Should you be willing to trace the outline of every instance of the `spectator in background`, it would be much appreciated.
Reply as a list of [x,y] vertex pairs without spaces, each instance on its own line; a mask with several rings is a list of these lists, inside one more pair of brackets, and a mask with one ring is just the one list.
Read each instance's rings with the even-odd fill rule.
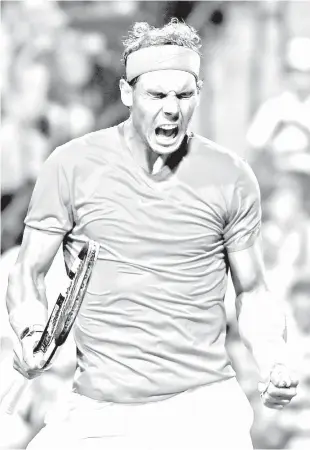
[[279,168],[290,166],[292,161],[304,170],[307,170],[310,174],[310,38],[293,38],[288,45],[285,59],[286,65],[286,88],[283,93],[276,97],[268,99],[258,110],[248,131],[247,138],[252,150],[252,160],[257,158],[257,153],[264,151],[270,154]]
[[284,91],[279,95],[269,99],[261,105],[254,117],[247,134],[247,139],[250,146],[248,154],[248,159],[252,166],[260,184],[263,205],[274,188],[275,174],[282,171],[293,170],[303,175],[299,181],[305,189],[309,183],[310,173],[310,38],[296,38],[290,40],[287,47],[285,58],[285,71],[284,75],[285,85]]
[[[277,293],[284,303],[286,298],[295,297],[295,289],[289,290],[298,273],[310,266],[310,223],[309,219],[310,163],[310,39],[302,38],[294,38],[288,44],[285,58],[286,66],[285,79],[286,85],[284,91],[278,96],[268,99],[258,110],[248,130],[247,138],[250,145],[249,158],[260,184],[262,198],[263,216],[262,232],[268,284]],[[279,415],[274,415],[272,411],[263,410],[255,392],[249,393],[255,414],[255,419],[252,434],[253,443],[258,448],[295,448],[302,443],[301,438],[297,443],[297,438],[287,443],[294,435],[294,424],[298,429],[294,406]],[[238,374],[240,382],[251,388],[251,383],[247,383],[250,364],[246,364],[246,369],[240,366]],[[309,418],[304,411],[299,417],[301,425],[305,428],[305,422]],[[309,290],[307,295],[303,290],[303,301],[309,303]],[[245,352],[236,341],[234,351]],[[295,348],[299,349],[299,341],[296,333]],[[302,311],[309,317],[309,311]]]
[[48,69],[46,57],[53,47],[56,28],[59,32],[65,21],[57,6],[56,1],[47,5],[17,2],[7,3],[3,6],[4,32],[6,44],[4,48],[5,72],[2,108],[3,120],[2,124],[1,167],[1,192],[2,228],[1,251],[5,251],[17,243],[23,228],[22,222],[25,215],[33,187],[41,167],[51,150],[46,114],[50,82],[50,73]]
[[310,219],[305,206],[305,199],[307,194],[303,189],[303,185],[300,178],[300,174],[292,172],[283,172],[275,178],[275,186],[265,203],[264,212],[264,220],[262,228],[264,241],[264,253],[269,283],[279,294],[281,298],[285,298],[289,287],[296,274],[310,266]]
[[263,227],[265,260],[269,276],[269,281],[284,299],[296,272],[301,270],[310,263],[310,224],[309,220],[310,156],[310,38],[295,37],[290,40],[287,46],[285,57],[285,90],[278,96],[268,99],[258,110],[248,130],[247,138],[251,148],[249,152],[249,159],[260,184],[264,214],[263,219]]
[[12,91],[4,95],[1,156],[2,161],[1,168],[2,191],[1,195],[2,199],[1,208],[3,212],[2,219],[2,251],[12,247],[22,230],[21,226],[34,184],[42,165],[50,151],[48,137],[42,125],[47,101],[47,94],[49,83],[49,75],[46,67],[37,60],[25,58],[20,67],[13,73],[15,81],[11,87]]
[[82,44],[83,40],[83,34],[77,30],[67,29],[62,44],[58,46],[54,50],[51,63],[52,69],[52,77],[50,87],[50,101],[47,113],[48,118],[54,139],[53,146],[58,146],[70,139],[80,136],[89,132],[94,129],[95,121],[93,109],[95,105],[91,105],[88,101],[86,87],[90,80],[93,74],[93,61],[86,51]]
[[1,166],[1,208],[2,212],[1,253],[20,243],[23,230],[23,222],[28,206],[35,181],[43,163],[52,150],[67,141],[96,129],[105,121],[108,127],[116,123],[126,108],[113,107],[116,92],[118,96],[117,75],[118,66],[114,67],[114,61],[110,54],[104,35],[94,32],[89,33],[68,26],[68,18],[57,2],[36,3],[8,2],[3,7],[4,26],[1,31],[4,43],[2,65],[4,76],[2,81],[3,91],[2,113],[3,117],[2,127]]

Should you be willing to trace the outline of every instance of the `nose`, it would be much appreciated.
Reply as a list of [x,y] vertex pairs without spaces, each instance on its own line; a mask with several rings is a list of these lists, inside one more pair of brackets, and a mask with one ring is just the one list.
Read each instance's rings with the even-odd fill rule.
[[169,94],[164,100],[163,107],[163,111],[165,115],[175,120],[179,117],[179,103],[178,99],[175,94]]

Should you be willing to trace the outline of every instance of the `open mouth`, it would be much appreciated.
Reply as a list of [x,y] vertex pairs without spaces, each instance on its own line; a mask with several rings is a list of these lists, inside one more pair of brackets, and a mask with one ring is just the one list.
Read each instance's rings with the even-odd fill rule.
[[161,139],[175,139],[178,134],[179,129],[177,125],[163,125],[156,128],[155,131],[156,136]]

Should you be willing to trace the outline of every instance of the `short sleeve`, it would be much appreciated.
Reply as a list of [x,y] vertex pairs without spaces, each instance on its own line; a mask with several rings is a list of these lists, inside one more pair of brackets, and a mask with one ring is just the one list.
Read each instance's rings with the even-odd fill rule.
[[230,199],[227,203],[227,218],[224,230],[224,240],[225,246],[228,252],[239,251],[252,246],[260,232],[261,224],[261,210],[260,189],[256,178],[251,168],[245,161],[241,160],[240,165],[239,175],[233,189],[233,193]]
[[70,192],[68,180],[60,158],[61,154],[57,148],[45,162],[40,173],[33,191],[27,214],[24,222],[28,226],[36,229],[53,233],[65,234],[72,229],[73,225],[72,203],[70,197]]

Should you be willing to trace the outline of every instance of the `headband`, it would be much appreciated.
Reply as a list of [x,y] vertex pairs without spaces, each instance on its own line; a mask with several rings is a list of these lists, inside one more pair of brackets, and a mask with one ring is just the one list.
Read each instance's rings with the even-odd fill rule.
[[198,53],[190,48],[176,45],[160,45],[142,48],[129,54],[126,65],[126,77],[128,82],[130,82],[135,78],[145,73],[160,70],[179,70],[188,72],[194,75],[197,80],[199,76],[200,62],[200,57]]

